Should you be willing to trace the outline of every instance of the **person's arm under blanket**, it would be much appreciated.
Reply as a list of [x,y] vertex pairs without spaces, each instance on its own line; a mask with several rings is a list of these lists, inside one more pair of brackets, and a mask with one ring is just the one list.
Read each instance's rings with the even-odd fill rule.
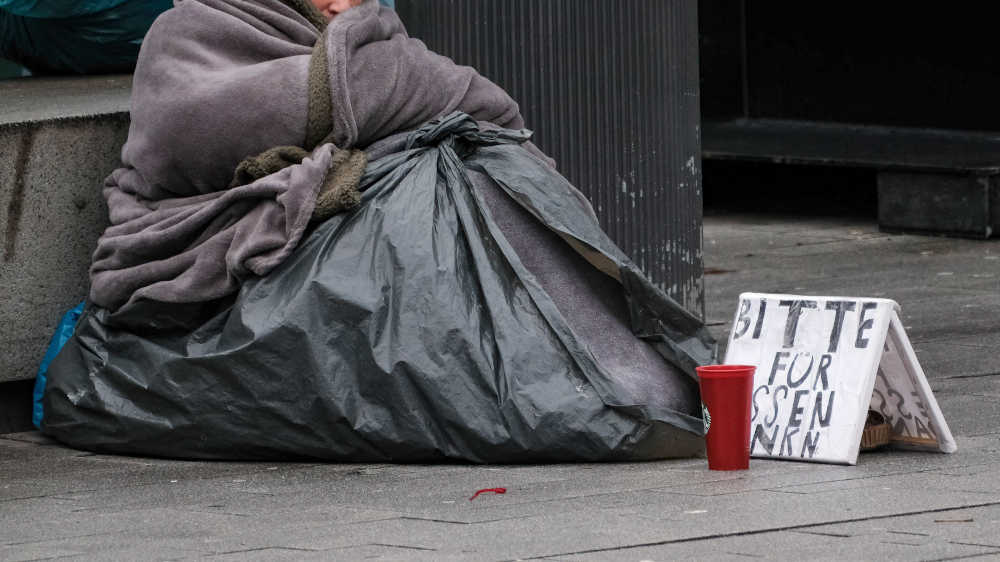
[[379,6],[377,0],[366,0],[362,4],[336,16],[325,30],[322,45],[325,49],[333,114],[334,142],[341,148],[363,147],[391,134],[414,129],[433,119],[458,111],[467,113],[477,120],[490,122],[505,128],[521,129],[524,125],[517,103],[501,88],[470,67],[461,65],[428,49],[421,41],[409,37],[394,11]]

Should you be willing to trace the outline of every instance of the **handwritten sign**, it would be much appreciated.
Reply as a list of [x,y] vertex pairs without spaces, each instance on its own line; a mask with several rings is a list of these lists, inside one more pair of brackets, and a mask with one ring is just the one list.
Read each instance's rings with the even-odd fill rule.
[[869,408],[879,411],[890,422],[892,443],[912,448],[954,452],[955,444],[898,318],[898,304],[888,299],[825,297],[747,293],[741,295],[728,346],[726,363],[757,365],[751,405],[751,456],[820,462],[855,464]]

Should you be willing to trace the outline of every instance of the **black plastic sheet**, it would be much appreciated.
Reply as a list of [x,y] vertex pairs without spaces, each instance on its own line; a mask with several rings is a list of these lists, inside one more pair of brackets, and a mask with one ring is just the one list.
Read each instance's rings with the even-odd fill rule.
[[[90,305],[72,338],[50,367],[43,431],[70,445],[95,451],[202,459],[293,459],[417,462],[449,459],[491,463],[657,459],[698,454],[704,445],[693,366],[713,361],[716,347],[701,322],[654,287],[603,233],[585,200],[563,177],[522,145],[529,132],[482,128],[464,114],[454,114],[408,135],[389,139],[370,149],[371,161],[362,180],[363,204],[320,225],[284,264],[266,278],[248,280],[234,299],[194,309],[152,303],[123,317]],[[643,366],[652,364],[636,344],[663,363],[655,375]],[[619,304],[620,316],[593,313]],[[615,323],[623,325],[629,340],[613,335]],[[568,265],[544,266],[565,253]]]

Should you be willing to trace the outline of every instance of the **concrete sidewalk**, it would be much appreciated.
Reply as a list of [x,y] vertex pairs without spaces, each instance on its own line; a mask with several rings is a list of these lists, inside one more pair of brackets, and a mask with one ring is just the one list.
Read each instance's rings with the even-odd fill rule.
[[[1000,384],[1000,243],[881,234],[869,221],[714,216],[705,220],[708,321],[723,340],[740,291],[888,297],[900,302],[906,327],[960,448],[954,455],[894,452],[863,453],[856,467],[754,460],[748,473],[709,472],[704,460],[627,464],[533,466],[260,464],[184,462],[97,455],[70,450],[31,433],[0,436],[0,561],[67,558],[105,559],[360,560],[706,560],[780,559],[939,560],[1000,556]],[[468,499],[477,489],[505,487],[508,493]]]

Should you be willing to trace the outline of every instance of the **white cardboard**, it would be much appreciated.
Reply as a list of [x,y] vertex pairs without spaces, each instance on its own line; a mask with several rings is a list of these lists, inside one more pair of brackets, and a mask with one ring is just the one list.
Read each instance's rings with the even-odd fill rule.
[[892,443],[907,448],[953,452],[956,446],[898,318],[899,305],[888,299],[743,293],[740,300],[729,341],[725,363],[756,365],[751,408],[751,455],[755,457],[847,464],[856,464],[862,434],[869,407],[881,412],[892,425]]
[[893,312],[889,330],[876,378],[875,387],[870,408],[881,412],[893,428],[890,437],[894,446],[907,449],[941,451],[949,454],[957,450],[957,445],[935,399],[897,313]]

